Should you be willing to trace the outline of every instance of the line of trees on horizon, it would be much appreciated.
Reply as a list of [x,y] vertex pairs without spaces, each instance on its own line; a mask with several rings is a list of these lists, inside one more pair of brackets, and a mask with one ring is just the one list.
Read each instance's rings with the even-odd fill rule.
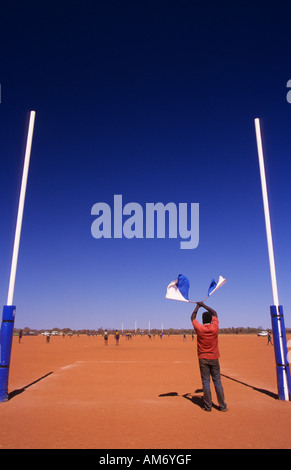
[[[109,334],[114,334],[117,329],[100,327],[97,329],[83,329],[59,328],[55,327],[51,329],[32,329],[28,327],[23,328],[14,328],[14,335],[18,335],[21,329],[24,335],[38,335],[47,332],[51,334],[68,335],[68,334],[85,335],[91,336],[96,335],[103,335],[104,331],[107,330]],[[194,328],[186,329],[182,329],[170,328],[161,330],[161,329],[152,328],[151,330],[138,328],[136,329],[125,329],[122,331],[118,328],[119,333],[131,333],[134,335],[148,335],[150,331],[151,335],[159,335],[163,332],[163,335],[181,335],[183,334],[190,335],[195,334]],[[219,328],[219,334],[255,334],[265,329],[260,326],[256,327],[239,327]],[[286,333],[291,333],[291,328],[286,328]]]

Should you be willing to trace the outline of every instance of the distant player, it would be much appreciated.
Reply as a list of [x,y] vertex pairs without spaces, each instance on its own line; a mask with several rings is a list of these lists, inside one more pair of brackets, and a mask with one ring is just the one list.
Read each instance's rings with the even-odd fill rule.
[[108,333],[106,329],[104,332],[104,338],[105,346],[109,345],[108,344]]
[[21,343],[21,340],[23,335],[23,331],[22,328],[19,332],[19,343]]
[[119,333],[117,329],[115,333],[116,346],[119,346]]

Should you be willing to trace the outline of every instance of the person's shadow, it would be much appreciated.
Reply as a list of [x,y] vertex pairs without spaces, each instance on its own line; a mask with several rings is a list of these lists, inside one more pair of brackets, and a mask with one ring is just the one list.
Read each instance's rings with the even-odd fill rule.
[[[158,397],[166,397],[181,396],[189,401],[193,404],[201,408],[202,410],[204,407],[204,405],[203,396],[199,395],[194,395],[197,393],[203,393],[203,390],[201,389],[196,389],[194,393],[188,393],[181,395],[180,395],[176,392],[170,392],[158,395],[160,396]],[[214,403],[213,406],[214,408],[218,408]]]
[[[188,400],[192,403],[198,406],[202,409],[204,405],[203,398],[201,395],[195,395],[192,393],[187,393],[181,396],[184,396],[182,397]],[[200,393],[204,391],[202,389],[198,389],[193,393]]]
[[[197,395],[193,395],[193,393],[187,393],[181,396],[184,396],[182,397],[188,400],[194,404],[198,406],[202,409],[204,409],[205,406],[203,398],[203,395]],[[219,406],[212,402],[212,407],[215,409],[219,410]],[[196,389],[194,393],[201,393],[203,394],[203,389]]]

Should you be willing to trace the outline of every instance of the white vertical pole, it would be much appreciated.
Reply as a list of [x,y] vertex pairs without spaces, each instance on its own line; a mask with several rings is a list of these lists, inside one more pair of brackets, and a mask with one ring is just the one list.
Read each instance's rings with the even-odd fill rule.
[[23,214],[25,198],[28,174],[30,158],[32,142],[34,125],[35,117],[35,111],[31,111],[30,116],[28,132],[26,148],[24,164],[21,187],[18,210],[17,221],[15,235],[13,252],[11,268],[9,285],[7,303],[10,307],[13,303],[14,290],[17,265],[19,248]]
[[261,181],[263,201],[265,218],[266,231],[268,248],[270,269],[272,288],[274,305],[278,307],[279,303],[277,286],[275,265],[273,247],[270,217],[267,191],[264,161],[262,146],[262,142],[260,128],[260,122],[258,118],[255,119],[255,124],[257,143],[259,162]]
[[[269,209],[267,188],[266,181],[264,161],[262,145],[261,133],[260,128],[260,122],[257,117],[255,120],[255,126],[260,172],[261,182],[263,201],[265,220],[266,232],[268,249],[270,270],[272,289],[274,306],[276,306],[277,313],[279,313],[279,303],[277,283],[275,266],[273,246],[271,226]],[[285,364],[283,343],[281,325],[278,321],[279,336],[281,359],[281,364]],[[283,373],[284,388],[285,400],[289,400],[288,385],[286,376],[286,372]]]

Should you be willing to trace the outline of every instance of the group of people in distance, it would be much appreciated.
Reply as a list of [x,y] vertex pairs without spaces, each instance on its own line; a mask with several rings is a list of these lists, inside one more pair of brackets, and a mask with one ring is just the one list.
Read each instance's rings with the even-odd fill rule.
[[[207,412],[212,411],[212,398],[210,384],[211,378],[215,389],[218,403],[218,409],[223,412],[228,411],[227,405],[225,400],[224,391],[221,381],[220,366],[219,360],[220,354],[218,346],[218,341],[219,323],[217,313],[215,310],[209,307],[202,302],[197,302],[194,310],[191,316],[191,322],[196,333],[197,337],[197,353],[203,390],[203,409]],[[119,346],[120,333],[116,329],[114,336],[116,346]],[[202,314],[202,324],[196,318],[198,312],[201,307],[205,309]],[[105,346],[108,346],[108,341],[109,335],[106,329],[103,334]],[[126,340],[132,339],[132,332],[125,332]],[[19,344],[21,341],[23,333],[20,329],[19,336]],[[268,344],[272,344],[270,332],[268,335]],[[182,339],[185,340],[185,333]],[[49,341],[49,337],[45,340]],[[194,336],[192,335],[192,341]]]

